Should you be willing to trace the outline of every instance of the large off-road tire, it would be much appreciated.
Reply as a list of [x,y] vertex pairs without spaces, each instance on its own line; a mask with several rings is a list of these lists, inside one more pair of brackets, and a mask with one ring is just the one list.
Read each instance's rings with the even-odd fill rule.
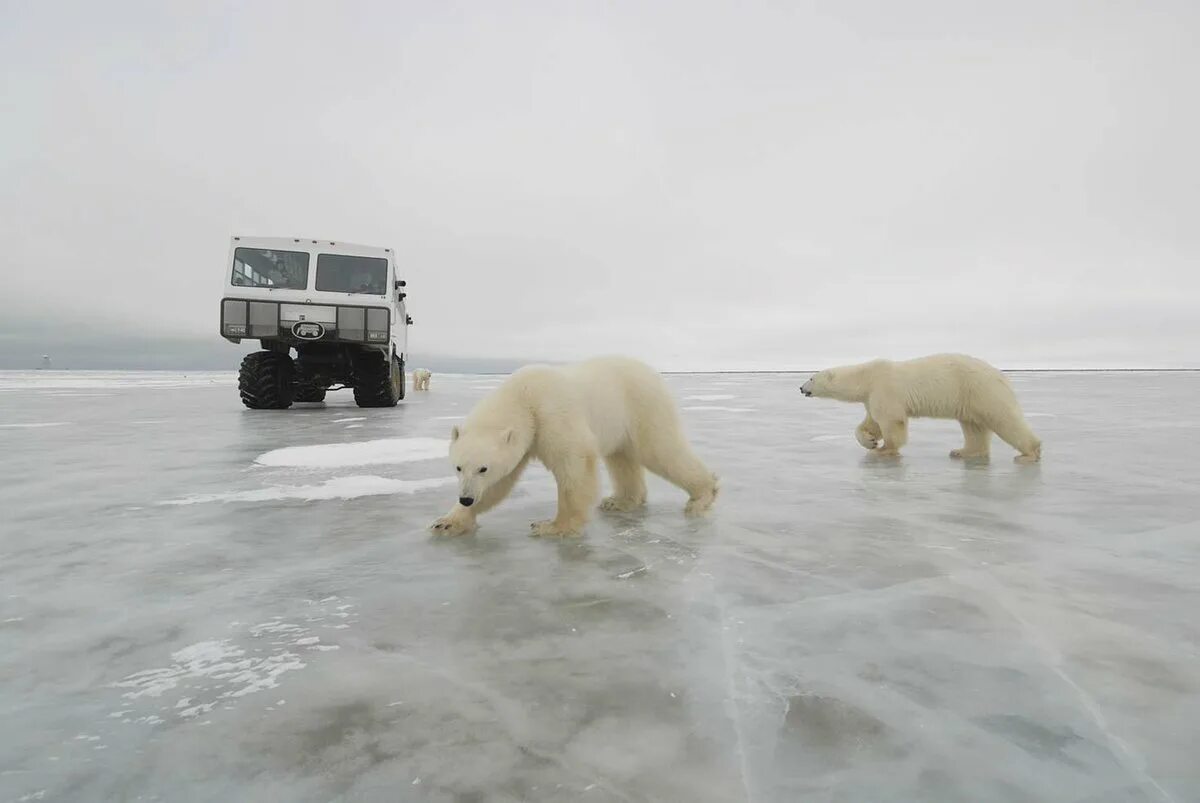
[[308,403],[319,403],[325,401],[327,389],[325,386],[316,383],[310,379],[301,378],[297,380],[294,398],[294,401]]
[[293,387],[294,364],[288,355],[272,351],[262,351],[249,354],[242,361],[239,372],[239,391],[243,404],[250,409],[286,409],[292,405],[294,392]]
[[371,351],[355,355],[353,363],[355,402],[360,407],[393,407],[405,396],[405,374],[403,362],[394,356],[390,358],[381,352]]

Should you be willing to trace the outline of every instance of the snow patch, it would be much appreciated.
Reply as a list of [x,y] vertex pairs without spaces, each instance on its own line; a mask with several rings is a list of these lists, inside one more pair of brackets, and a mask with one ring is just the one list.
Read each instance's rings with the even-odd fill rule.
[[346,417],[344,418],[333,419],[331,423],[343,423],[363,421],[366,420],[366,417]]
[[755,408],[728,407],[724,406],[707,405],[694,405],[681,408],[686,411],[716,411],[739,412],[754,412]]
[[716,401],[727,400],[736,398],[736,396],[732,394],[700,394],[696,395],[690,395],[685,397],[685,400],[692,401]]
[[108,397],[113,394],[82,393],[72,392],[51,391],[49,392],[39,392],[38,395],[53,397],[87,398]]
[[34,370],[30,371],[6,371],[0,374],[0,391],[60,389],[69,390],[126,388],[160,389],[181,388],[210,385],[237,386],[237,373],[221,372],[204,372],[186,373],[163,371],[54,371]]
[[69,425],[71,422],[42,422],[39,423],[0,424],[0,428],[36,428],[55,427]]
[[442,439],[420,437],[387,439],[360,442],[290,447],[271,451],[260,455],[254,462],[259,465],[276,467],[331,468],[354,466],[393,464],[443,458],[448,453],[449,443]]
[[[278,678],[284,673],[300,669],[306,666],[295,653],[284,651],[262,657],[246,657],[245,651],[226,640],[198,642],[171,654],[173,662],[170,666],[135,673],[114,685],[119,688],[132,689],[121,696],[131,700],[147,697],[158,697],[184,683],[194,686],[206,680],[214,680],[225,686],[233,686],[219,695],[218,699],[237,698],[279,685]],[[216,700],[192,706],[190,697],[181,699],[175,706],[180,717],[189,718],[212,710],[217,704]],[[148,724],[159,724],[161,718],[144,718]]]
[[353,499],[367,496],[411,494],[446,486],[456,483],[455,477],[444,477],[416,480],[401,480],[368,475],[333,478],[319,485],[297,486],[275,486],[247,491],[212,494],[200,494],[158,503],[162,505],[186,505],[206,503],[261,502],[286,500],[319,501],[337,499]]

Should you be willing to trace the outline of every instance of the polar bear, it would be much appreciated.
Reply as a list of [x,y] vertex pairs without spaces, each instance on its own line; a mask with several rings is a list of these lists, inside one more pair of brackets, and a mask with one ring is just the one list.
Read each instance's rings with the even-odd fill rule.
[[536,535],[559,536],[577,534],[587,522],[598,493],[597,460],[604,459],[614,487],[613,495],[602,501],[601,510],[629,511],[641,507],[646,501],[645,468],[689,493],[685,514],[702,515],[711,507],[718,489],[716,476],[695,456],[685,438],[675,404],[661,376],[640,361],[619,357],[606,357],[560,367],[535,365],[522,368],[476,405],[461,426],[453,427],[450,456],[459,478],[459,503],[430,526],[434,532],[457,535],[475,530],[477,516],[497,505],[508,495],[531,459],[541,461],[554,476],[559,490],[556,518],[530,525]]
[[895,456],[907,442],[907,418],[937,418],[958,420],[963,430],[965,445],[950,452],[951,458],[987,458],[992,432],[1019,451],[1016,462],[1037,463],[1041,455],[1041,443],[1026,422],[1012,388],[1001,372],[984,361],[966,355],[940,354],[911,360],[895,362],[881,360],[824,370],[812,376],[801,388],[803,395],[863,403],[867,411],[866,417],[856,429],[856,438],[866,449],[873,450],[883,441],[877,454]]
[[413,386],[415,391],[429,391],[429,383],[432,375],[430,371],[424,368],[413,370]]

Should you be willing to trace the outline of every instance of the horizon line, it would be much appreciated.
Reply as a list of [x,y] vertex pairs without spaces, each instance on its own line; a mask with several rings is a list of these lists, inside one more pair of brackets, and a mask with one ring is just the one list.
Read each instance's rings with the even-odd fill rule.
[[[168,368],[50,368],[29,367],[25,368],[0,368],[0,373],[14,372],[53,373],[155,372],[174,373],[237,373],[235,368],[223,369],[204,368],[198,369]],[[1144,367],[1108,367],[1104,368],[998,368],[1003,372],[1036,373],[1179,373],[1200,372],[1200,367],[1176,367],[1172,368]],[[656,372],[665,375],[724,375],[816,373],[825,369],[740,369],[718,370],[661,370]],[[513,371],[457,371],[443,371],[442,373],[487,376],[505,376]]]

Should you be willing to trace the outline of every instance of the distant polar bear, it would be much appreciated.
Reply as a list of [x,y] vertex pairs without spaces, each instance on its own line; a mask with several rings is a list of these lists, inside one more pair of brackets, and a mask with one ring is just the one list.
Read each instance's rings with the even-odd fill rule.
[[604,459],[614,487],[614,495],[602,501],[601,509],[627,511],[641,507],[646,501],[645,468],[688,492],[687,515],[701,515],[711,507],[717,493],[717,478],[693,453],[686,440],[673,399],[661,377],[653,369],[633,359],[608,356],[562,367],[530,366],[520,369],[476,406],[461,426],[453,428],[450,457],[459,477],[459,504],[430,526],[435,533],[460,534],[474,530],[477,516],[500,503],[510,492],[531,459],[539,460],[553,473],[558,487],[558,507],[555,519],[530,525],[536,535],[561,536],[578,533],[585,525],[598,495],[597,460]]
[[963,447],[949,452],[952,458],[985,458],[989,455],[990,437],[993,432],[1020,452],[1016,462],[1033,463],[1040,461],[1042,443],[1034,434],[1025,419],[1011,386],[1001,372],[981,360],[963,355],[941,354],[900,362],[881,360],[824,370],[811,377],[800,389],[804,395],[863,403],[868,414],[856,430],[857,441],[867,449],[875,449],[882,438],[881,455],[897,455],[907,441],[907,418],[938,418],[959,420],[966,441]]
[[429,391],[429,383],[432,375],[430,371],[426,369],[415,369],[413,373],[414,390],[419,391]]

